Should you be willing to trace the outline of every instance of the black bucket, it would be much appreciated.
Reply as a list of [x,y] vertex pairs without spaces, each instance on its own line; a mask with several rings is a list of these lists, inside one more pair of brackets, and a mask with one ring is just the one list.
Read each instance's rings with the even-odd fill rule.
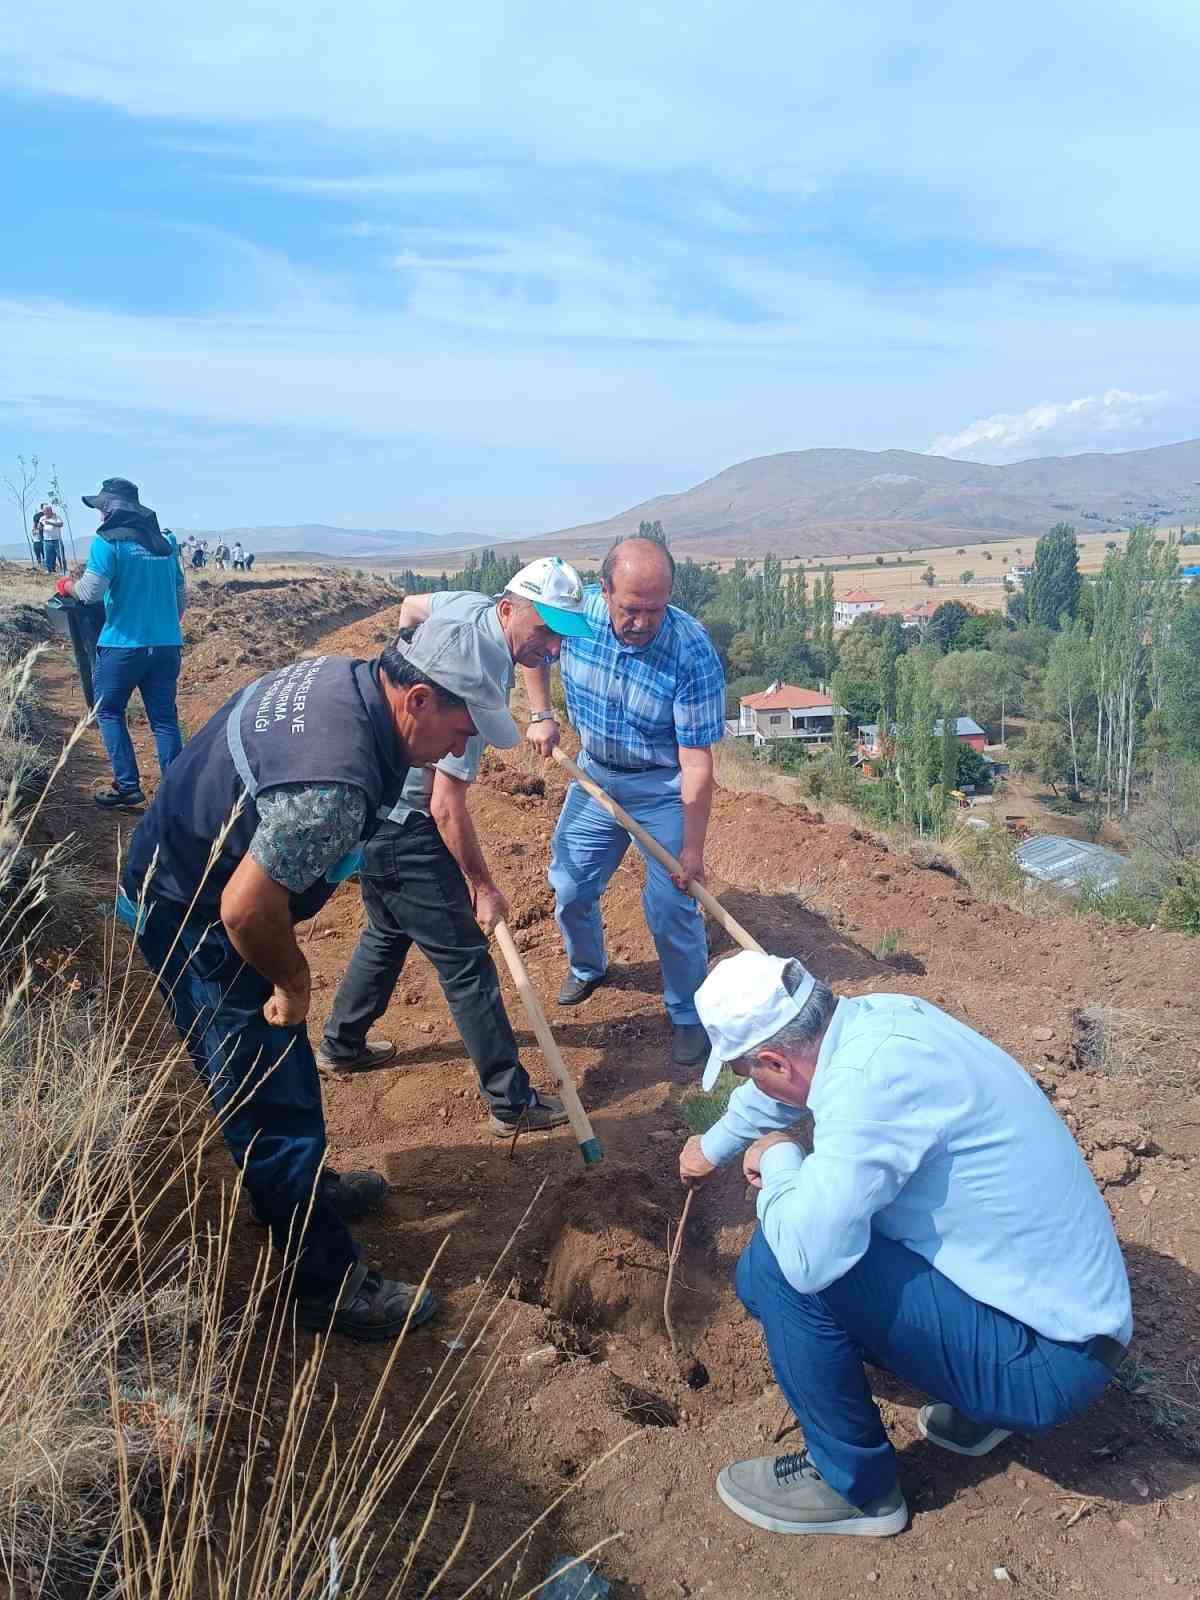
[[102,603],[82,604],[71,596],[54,596],[45,607],[55,633],[70,639],[80,684],[89,710],[95,706],[93,685],[97,644],[105,619],[105,608]]

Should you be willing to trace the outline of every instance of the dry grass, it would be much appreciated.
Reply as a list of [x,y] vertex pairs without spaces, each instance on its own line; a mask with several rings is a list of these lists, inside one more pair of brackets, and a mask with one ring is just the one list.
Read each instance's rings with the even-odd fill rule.
[[733,793],[762,795],[786,804],[798,806],[806,803],[797,780],[780,773],[765,763],[757,761],[741,742],[726,739],[713,748],[714,772],[719,787]]
[[441,1496],[504,1354],[504,1302],[488,1279],[416,1406],[388,1411],[403,1339],[394,1344],[371,1393],[346,1407],[323,1376],[325,1343],[297,1331],[265,1245],[249,1285],[231,1280],[229,1245],[240,1194],[205,1192],[203,1149],[216,1130],[179,1086],[182,1050],[135,977],[129,941],[110,926],[94,988],[80,992],[66,976],[34,988],[35,939],[53,895],[56,854],[29,858],[31,811],[18,816],[12,795],[0,807],[0,831],[18,847],[0,853],[0,1089],[5,1111],[0,1124],[0,1349],[0,1569],[4,1592],[28,1600],[327,1600],[369,1592],[380,1600],[419,1595],[532,1594],[519,1573],[526,1528],[471,1582],[449,1576],[469,1532],[474,1512],[451,1513]]
[[1076,1053],[1081,1066],[1109,1077],[1130,1076],[1145,1079],[1160,1088],[1195,1089],[1200,1078],[1200,1043],[1194,1028],[1165,1014],[1158,1008],[1116,1007],[1094,1003],[1081,1009],[1076,1020]]

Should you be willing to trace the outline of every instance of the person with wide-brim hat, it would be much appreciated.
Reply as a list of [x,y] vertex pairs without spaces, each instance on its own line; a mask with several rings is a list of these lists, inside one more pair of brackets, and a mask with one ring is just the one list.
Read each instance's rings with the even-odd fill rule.
[[59,595],[71,595],[82,604],[104,601],[106,622],[98,638],[94,684],[98,726],[113,769],[114,785],[93,795],[103,809],[139,810],[145,803],[136,756],[126,723],[126,708],[135,689],[140,692],[154,738],[160,770],[164,773],[183,747],[176,700],[183,641],[181,620],[187,601],[186,585],[175,540],[161,531],[156,514],[141,504],[137,485],[124,478],[108,478],[97,494],[82,496],[83,503],[102,517],[92,541],[85,570],[79,578],[63,577],[56,586]]

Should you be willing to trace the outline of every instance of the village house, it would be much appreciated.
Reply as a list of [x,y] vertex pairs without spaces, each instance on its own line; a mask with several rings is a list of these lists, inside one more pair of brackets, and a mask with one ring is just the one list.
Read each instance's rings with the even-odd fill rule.
[[834,627],[839,628],[847,628],[860,616],[876,612],[882,612],[885,608],[885,602],[863,590],[853,590],[844,596],[836,599],[834,605]]
[[741,697],[739,723],[728,728],[735,737],[751,737],[757,746],[774,739],[797,739],[808,745],[826,745],[832,740],[835,707],[831,697],[823,691],[813,691],[776,680],[764,691]]
[[1007,579],[1016,585],[1024,585],[1032,574],[1033,570],[1032,564],[1015,564],[1008,570]]
[[902,621],[905,626],[915,626],[922,629],[926,626],[939,607],[939,602],[932,599],[927,599],[914,606],[902,611]]
[[[987,733],[973,718],[962,716],[956,721],[956,734],[959,740],[982,754],[987,744]],[[880,733],[878,724],[862,724],[858,731],[858,747],[860,755],[867,761],[880,755]],[[934,737],[939,740],[942,735],[942,722],[939,718],[934,725]]]

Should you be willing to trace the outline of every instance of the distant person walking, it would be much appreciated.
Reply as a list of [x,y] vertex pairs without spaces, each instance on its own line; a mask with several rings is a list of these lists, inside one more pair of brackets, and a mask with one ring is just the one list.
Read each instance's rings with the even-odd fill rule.
[[234,570],[245,570],[245,553],[240,541],[236,541],[231,551],[232,566]]
[[102,520],[91,545],[85,573],[78,579],[60,578],[57,591],[87,604],[103,600],[107,615],[98,643],[94,683],[99,729],[114,772],[114,786],[94,795],[101,808],[137,809],[145,803],[135,754],[126,723],[126,707],[135,688],[139,690],[155,740],[160,769],[164,772],[182,748],[176,701],[182,646],[181,618],[186,604],[186,587],[175,540],[161,531],[155,513],[140,503],[137,486],[122,478],[105,479],[98,494],[83,497],[83,504],[101,513]]
[[58,570],[67,571],[62,539],[63,520],[49,502],[44,502],[40,510],[40,525],[43,544],[43,559],[46,571],[51,574]]
[[43,525],[44,507],[39,507],[33,516],[31,531],[31,539],[34,562],[40,568],[44,566],[44,540]]
[[252,569],[255,558],[254,552],[246,551],[244,555],[244,569],[248,574]]

